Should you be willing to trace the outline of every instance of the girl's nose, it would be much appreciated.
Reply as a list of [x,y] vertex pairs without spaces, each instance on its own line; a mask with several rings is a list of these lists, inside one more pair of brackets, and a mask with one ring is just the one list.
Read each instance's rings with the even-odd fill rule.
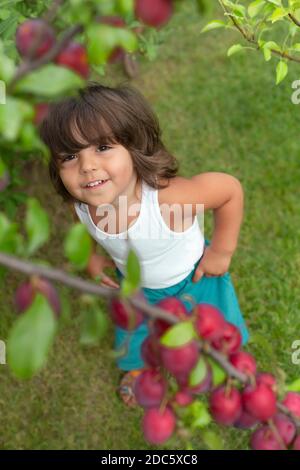
[[90,152],[85,151],[81,151],[80,158],[80,169],[82,173],[86,173],[97,170],[98,166],[96,162],[96,157]]

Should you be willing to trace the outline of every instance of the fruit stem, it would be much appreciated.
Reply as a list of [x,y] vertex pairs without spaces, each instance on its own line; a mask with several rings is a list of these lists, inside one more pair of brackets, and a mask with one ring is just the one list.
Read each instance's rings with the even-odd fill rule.
[[227,399],[230,395],[232,386],[232,381],[230,377],[228,377],[228,378],[225,385],[225,396]]
[[164,395],[160,405],[159,407],[159,411],[161,414],[165,411],[167,404],[169,400],[168,391],[168,389],[167,389]]
[[272,419],[269,419],[268,422],[268,424],[276,439],[282,448],[282,450],[287,450],[287,448],[277,428]]

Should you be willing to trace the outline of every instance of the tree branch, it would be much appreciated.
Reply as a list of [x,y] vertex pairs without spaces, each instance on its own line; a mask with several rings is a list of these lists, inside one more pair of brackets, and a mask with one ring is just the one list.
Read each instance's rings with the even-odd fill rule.
[[[45,266],[37,265],[28,261],[21,260],[12,255],[0,252],[0,264],[11,269],[22,272],[27,275],[39,275],[49,279],[79,290],[83,292],[103,297],[107,299],[120,298],[120,289],[105,287],[100,286],[96,284],[68,274],[59,269],[51,268]],[[226,372],[229,376],[234,378],[244,385],[252,383],[250,377],[236,369],[228,360],[224,355],[212,347],[208,342],[204,341],[199,338],[198,340],[199,350],[216,361]],[[152,319],[159,319],[164,320],[173,325],[180,322],[179,318],[156,306],[153,306],[135,297],[131,297],[126,299],[131,305],[143,312]],[[292,419],[297,428],[300,429],[300,420],[281,403],[277,401],[277,408]]]
[[296,18],[295,16],[290,13],[288,15],[289,17],[292,21],[294,23],[299,27],[300,27],[300,23]]
[[[254,37],[249,37],[246,33],[240,26],[236,20],[236,19],[226,8],[222,1],[223,0],[219,0],[223,8],[227,15],[231,20],[234,25],[246,40],[250,43],[255,45],[257,49],[261,49],[257,41]],[[300,58],[295,57],[288,54],[284,52],[281,52],[273,49],[269,49],[272,53],[281,57],[295,62],[300,63]],[[293,21],[299,26],[300,26],[300,24],[297,20],[297,19],[293,17]]]

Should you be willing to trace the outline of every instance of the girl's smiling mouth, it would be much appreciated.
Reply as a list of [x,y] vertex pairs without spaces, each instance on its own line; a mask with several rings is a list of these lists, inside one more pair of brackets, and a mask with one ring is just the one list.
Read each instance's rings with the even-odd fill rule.
[[89,183],[82,188],[90,190],[101,187],[102,186],[110,180],[96,180],[90,183]]

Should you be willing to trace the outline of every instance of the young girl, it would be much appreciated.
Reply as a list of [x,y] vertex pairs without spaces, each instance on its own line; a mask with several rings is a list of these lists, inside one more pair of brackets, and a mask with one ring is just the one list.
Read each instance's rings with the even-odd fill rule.
[[[102,275],[102,284],[115,289],[120,286],[102,271],[106,267],[114,265],[119,282],[125,274],[128,249],[132,247],[138,256],[141,268],[141,288],[148,302],[153,304],[166,297],[173,296],[179,298],[190,312],[193,307],[193,301],[213,304],[221,310],[227,321],[237,325],[242,335],[244,345],[248,339],[248,333],[228,270],[237,245],[243,214],[243,192],[240,182],[229,174],[214,172],[203,173],[187,178],[178,175],[178,161],[167,150],[161,139],[161,131],[157,118],[141,93],[130,85],[121,85],[114,88],[91,83],[76,96],[68,98],[52,106],[40,129],[41,137],[50,149],[51,157],[49,165],[50,177],[55,189],[76,213],[81,222],[85,224],[96,245],[100,244],[112,258],[92,253],[87,271],[93,276]],[[149,333],[147,320],[131,333],[116,326],[115,348],[122,350],[126,344],[127,352],[117,360],[118,367],[124,372],[119,389],[122,399],[129,405],[135,404],[132,388],[135,378],[145,365],[141,356],[141,345]],[[198,219],[206,210],[213,210],[214,226],[211,242],[204,238]]]

